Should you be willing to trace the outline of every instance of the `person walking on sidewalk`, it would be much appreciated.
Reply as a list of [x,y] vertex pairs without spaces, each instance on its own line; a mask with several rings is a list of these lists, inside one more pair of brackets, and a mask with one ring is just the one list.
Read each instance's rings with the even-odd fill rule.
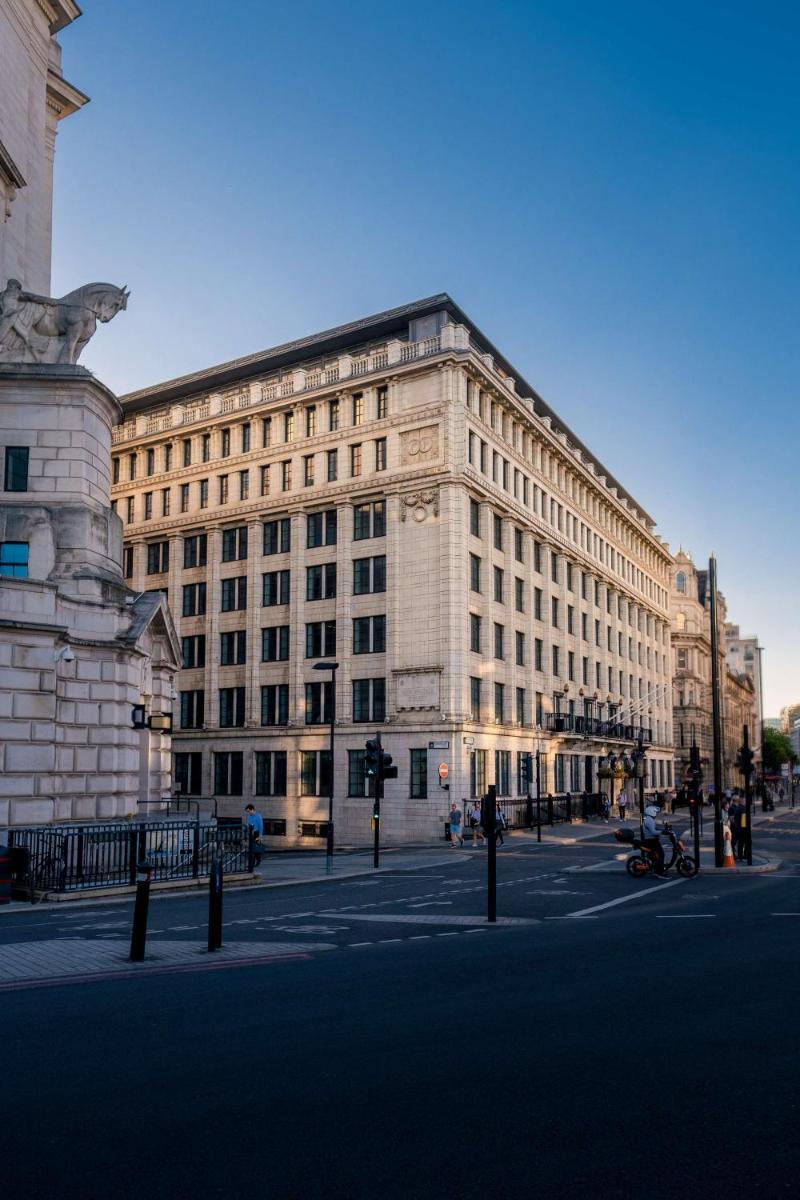
[[477,848],[479,840],[484,840],[484,833],[481,827],[481,822],[482,816],[479,801],[475,800],[469,814],[469,822],[472,833],[472,847]]
[[245,814],[251,851],[254,859],[254,867],[260,867],[263,852],[263,846],[261,841],[264,831],[263,819],[252,803],[245,806]]
[[497,800],[495,815],[495,829],[497,841],[500,845],[504,845],[503,833],[503,829],[507,827],[506,819],[500,806],[500,802]]
[[728,811],[731,832],[732,848],[733,856],[741,861],[745,856],[745,848],[742,825],[742,818],[746,811],[745,807],[735,793]]
[[625,793],[623,790],[618,797],[618,808],[620,821],[624,822],[626,812],[627,798]]
[[451,805],[450,815],[449,813],[450,828],[451,848],[455,848],[456,844],[463,847],[463,837],[461,832],[463,815],[461,811],[454,800]]

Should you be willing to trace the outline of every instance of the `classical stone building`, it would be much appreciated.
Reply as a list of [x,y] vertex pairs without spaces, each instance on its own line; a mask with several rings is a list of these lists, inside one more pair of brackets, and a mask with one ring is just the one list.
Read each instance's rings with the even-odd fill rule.
[[[125,531],[125,576],[133,588],[167,595],[181,635],[183,657],[176,728],[176,779],[182,788],[232,812],[254,797],[276,835],[295,840],[325,819],[331,687],[319,662],[336,661],[336,835],[354,843],[370,837],[363,743],[378,729],[399,767],[399,779],[387,785],[382,827],[386,839],[440,836],[450,798],[477,796],[493,781],[504,798],[525,794],[525,771],[539,741],[545,792],[597,790],[600,758],[633,748],[641,729],[648,754],[648,788],[673,784],[668,599],[670,555],[645,512],[447,295],[441,295],[123,397],[125,421],[114,433],[112,494]],[[448,764],[450,793],[438,785],[437,765]]]
[[756,765],[761,763],[761,740],[763,683],[761,671],[761,648],[756,637],[741,637],[739,624],[726,623],[724,630],[727,668],[735,676],[746,676],[752,681],[756,709],[754,721],[750,731],[750,741],[756,757]]
[[169,736],[163,732],[132,728],[132,708],[168,715],[179,648],[169,612],[161,596],[135,595],[123,580],[121,523],[110,507],[110,431],[121,415],[117,399],[75,360],[96,325],[124,307],[126,294],[108,284],[88,285],[58,301],[30,289],[49,290],[50,202],[57,95],[70,90],[60,77],[58,48],[51,35],[79,13],[76,5],[13,0],[0,12],[0,135],[5,163],[16,163],[16,199],[8,195],[8,166],[3,166],[7,204],[0,225],[0,263],[16,280],[0,275],[0,738],[0,826],[120,816],[136,812],[139,800],[159,800],[169,786]]

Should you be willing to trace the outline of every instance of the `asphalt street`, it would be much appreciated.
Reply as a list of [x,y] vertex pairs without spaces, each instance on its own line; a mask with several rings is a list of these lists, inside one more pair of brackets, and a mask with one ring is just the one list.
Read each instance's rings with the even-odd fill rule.
[[[206,903],[203,896],[160,897],[151,902],[148,971],[139,978],[90,977],[79,983],[15,984],[0,989],[0,1027],[7,1080],[5,1186],[27,1196],[211,1196],[246,1190],[269,1197],[442,1197],[563,1195],[664,1196],[692,1188],[713,1196],[783,1195],[797,1191],[797,949],[800,932],[800,814],[780,813],[758,835],[759,848],[784,862],[774,874],[704,873],[693,881],[628,880],[611,833],[573,846],[540,845],[513,837],[498,852],[498,927],[485,924],[485,853],[464,847],[430,868],[283,888],[228,891],[225,900],[225,939],[292,949],[257,963],[212,962],[204,953]],[[0,947],[107,940],[126,955],[132,906],[129,901],[14,912],[0,920]],[[196,943],[197,960],[177,972],[159,972],[159,944]]]

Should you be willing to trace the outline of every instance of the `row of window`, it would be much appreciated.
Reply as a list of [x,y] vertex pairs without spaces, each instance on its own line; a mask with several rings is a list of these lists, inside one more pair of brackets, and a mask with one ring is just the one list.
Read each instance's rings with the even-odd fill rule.
[[[386,621],[385,614],[354,618],[352,622],[352,649],[354,654],[384,653],[386,645]],[[336,654],[336,620],[307,623],[305,627],[305,657],[310,659],[330,656]],[[261,629],[261,662],[288,661],[290,656],[290,625],[281,625]],[[247,662],[247,631],[237,630],[220,633],[220,665],[241,665]],[[182,637],[182,665],[184,669],[204,668],[206,661],[206,635],[199,634]]]
[[[352,680],[352,721],[357,722],[379,722],[385,719],[386,680],[382,677]],[[305,683],[304,702],[304,720],[307,725],[330,724],[334,715],[334,700],[331,682]],[[289,684],[281,683],[262,686],[260,690],[260,720],[262,726],[286,726],[289,718]],[[218,720],[220,728],[244,727],[246,719],[246,688],[240,686],[220,688],[218,692]],[[205,726],[205,690],[198,689],[180,692],[180,725],[182,729],[196,729]]]
[[[353,595],[380,593],[386,591],[386,558],[382,555],[373,557],[353,560]],[[337,563],[314,564],[306,568],[306,601],[313,601],[336,598],[337,592]],[[290,571],[287,569],[262,573],[262,607],[287,606],[290,602]],[[248,601],[248,581],[245,575],[221,580],[221,611],[225,612],[246,610]],[[205,581],[183,585],[181,615],[185,617],[201,616],[207,612],[207,584]]]
[[[228,458],[233,453],[248,454],[253,448],[253,421],[248,421],[239,425],[235,431],[230,427],[222,427],[216,431],[218,441],[217,458]],[[276,416],[263,417],[259,424],[261,448],[267,449],[276,444],[276,429],[280,428],[283,444],[294,442],[296,434],[296,415],[293,410]],[[157,448],[152,446],[144,451],[144,477],[172,470],[175,456],[172,442],[167,442]],[[198,438],[184,438],[180,444],[180,461],[183,468],[191,467],[195,453],[199,450],[199,462],[209,462],[212,458],[212,433],[204,432]],[[306,438],[320,433],[317,404],[303,407],[301,419]],[[367,419],[364,392],[356,392],[350,399],[351,426],[359,426]],[[327,429],[331,432],[341,429],[341,399],[335,398],[327,403]],[[375,390],[375,420],[387,417],[388,389],[384,384]],[[139,452],[133,451],[126,456],[128,481],[136,481],[139,469]],[[112,477],[115,484],[120,482],[121,470],[121,456],[112,458]]]

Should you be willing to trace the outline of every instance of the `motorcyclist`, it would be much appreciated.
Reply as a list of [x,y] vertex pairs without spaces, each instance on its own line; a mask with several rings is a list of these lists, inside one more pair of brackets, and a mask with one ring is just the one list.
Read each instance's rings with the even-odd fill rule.
[[660,809],[656,804],[650,804],[645,809],[643,846],[651,852],[654,862],[654,871],[656,875],[663,877],[666,873],[664,867],[664,852],[660,837],[660,832],[656,822]]

